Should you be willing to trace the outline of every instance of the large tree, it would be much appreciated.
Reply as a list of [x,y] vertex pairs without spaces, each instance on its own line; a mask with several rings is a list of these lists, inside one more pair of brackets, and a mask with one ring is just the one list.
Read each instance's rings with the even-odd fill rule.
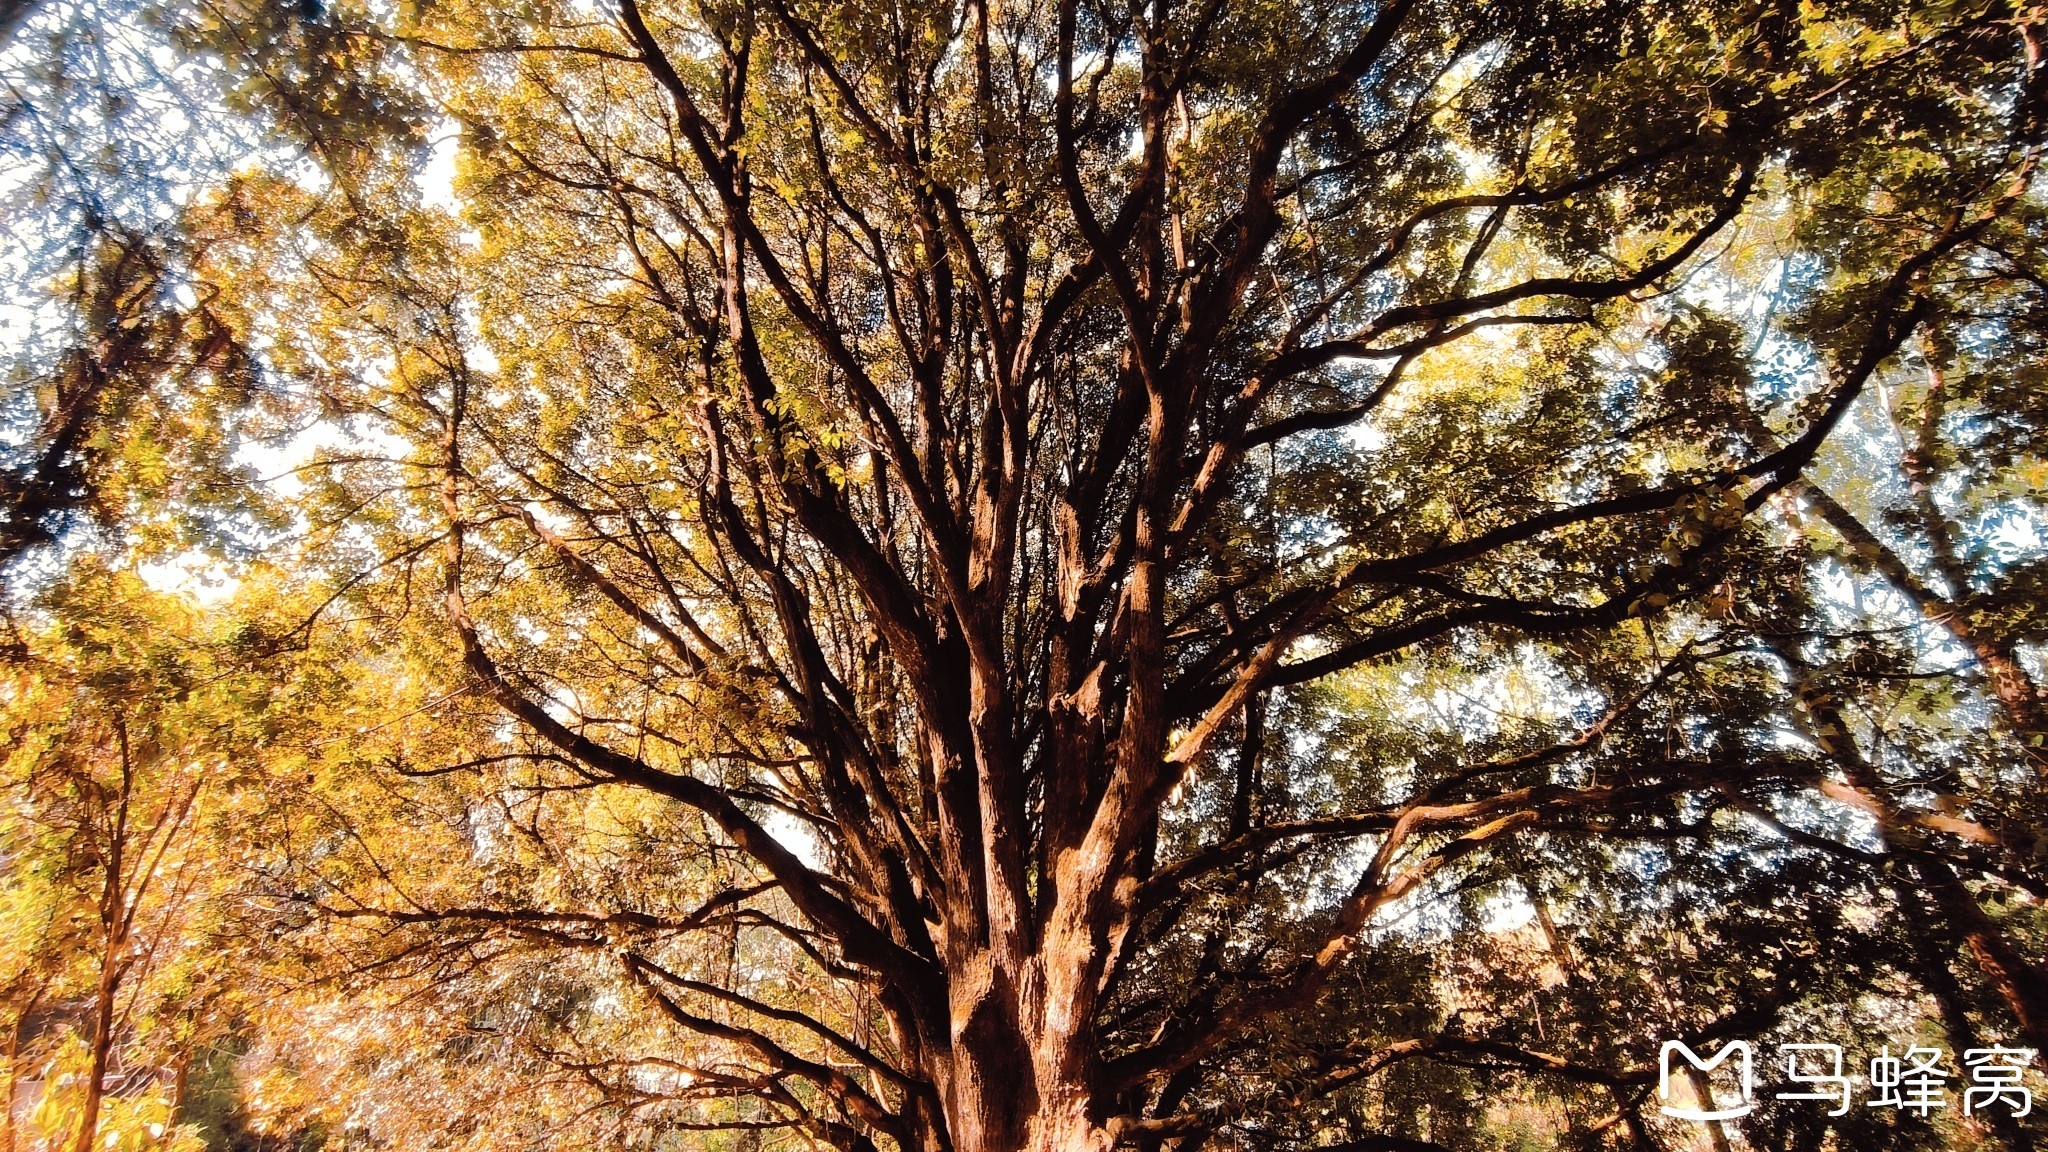
[[[1962,880],[2033,875],[2016,834],[1988,852],[1964,797],[1935,812],[1856,753],[1819,682],[1798,544],[1809,508],[1881,572],[1892,563],[1808,484],[1831,438],[1923,332],[1956,332],[1964,297],[2039,305],[2030,249],[2042,96],[2035,15],[1996,4],[1459,3],[811,3],[441,5],[373,34],[461,136],[451,218],[397,150],[335,150],[334,181],[241,178],[202,205],[197,269],[263,366],[319,403],[321,434],[362,433],[309,464],[304,556],[349,601],[411,628],[427,586],[462,672],[435,738],[391,745],[399,774],[480,781],[503,818],[463,809],[462,844],[487,878],[401,877],[322,846],[297,896],[339,918],[435,929],[466,966],[492,933],[619,973],[612,999],[644,1008],[643,1056],[547,1055],[672,1130],[800,1131],[840,1149],[1078,1150],[1246,1139],[1330,1143],[1321,1103],[1412,1061],[1524,1069],[1598,1089],[1615,1114],[1580,1129],[1654,1139],[1641,1112],[1657,1040],[1732,1036],[1841,987],[1816,957],[1845,944],[1949,974],[1853,915],[1924,882],[2027,1037],[2048,1040],[2037,971]],[[1635,955],[1652,920],[1806,955],[1760,985],[1719,968],[1640,1028],[1616,999],[1571,1021],[1569,1052],[1398,1004],[1445,999],[1426,974],[1431,906],[1456,890],[1509,883],[1544,916],[1604,869],[1654,891],[1606,920]],[[2001,701],[1983,795],[2024,777],[2008,823],[2037,827],[2039,705],[2024,622],[1961,633]],[[663,802],[628,821],[654,868],[606,877],[559,808],[619,788]],[[1872,848],[1799,822],[1840,802],[1869,809],[1913,864],[1887,889]],[[1705,860],[1660,895],[1643,855]],[[1447,684],[1499,694],[1431,720]],[[1930,615],[1967,593],[1900,583]],[[1772,901],[1800,884],[1828,895],[1788,909]]]

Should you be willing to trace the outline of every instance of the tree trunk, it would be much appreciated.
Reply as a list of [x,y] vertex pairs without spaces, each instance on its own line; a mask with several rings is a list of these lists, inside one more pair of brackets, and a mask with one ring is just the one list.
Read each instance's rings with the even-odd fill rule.
[[117,958],[111,946],[104,956],[95,997],[94,1023],[90,1044],[90,1060],[84,1099],[81,1105],[78,1135],[73,1147],[75,1152],[91,1152],[95,1144],[106,1075],[111,1053],[114,1014],[113,1005],[119,982]]
[[115,726],[120,748],[120,786],[108,815],[109,836],[103,859],[104,873],[99,912],[102,926],[100,968],[95,995],[89,1071],[74,1152],[91,1152],[95,1141],[113,1041],[116,999],[123,975],[123,957],[128,941],[129,920],[124,875],[130,805],[134,782],[126,725],[118,720]]
[[16,1111],[20,1080],[20,1045],[23,1022],[36,1001],[32,996],[28,1003],[16,1016],[9,1035],[5,1058],[6,1063],[5,1082],[5,1112],[0,1117],[0,1151],[17,1152],[16,1127]]
[[[1960,1053],[1985,1046],[1968,1014],[1966,996],[1949,965],[1949,955],[1956,943],[1947,933],[1913,933],[1913,941],[1923,980],[1936,1002],[1953,1051]],[[2034,1143],[2031,1136],[2008,1111],[1994,1105],[1978,1114],[2008,1152],[2034,1152]],[[1911,890],[1898,885],[1893,891],[1903,902]]]
[[997,966],[986,952],[968,967],[969,979],[955,978],[953,1053],[944,1083],[949,1134],[954,1152],[1108,1152],[1115,1140],[1099,1120],[1090,1072],[1095,1065],[1089,1013],[1076,1010],[1091,967],[1082,951],[1051,946],[1023,963],[1018,977]]
[[1955,872],[1944,862],[1929,857],[1917,862],[1914,868],[1931,900],[1958,933],[1990,986],[2010,1008],[2028,1044],[2038,1052],[2048,1052],[2048,974],[2020,953],[1981,908]]

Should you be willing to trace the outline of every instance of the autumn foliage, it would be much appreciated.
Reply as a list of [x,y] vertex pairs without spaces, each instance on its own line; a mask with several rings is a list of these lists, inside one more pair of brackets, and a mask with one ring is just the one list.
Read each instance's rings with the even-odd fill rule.
[[1660,1052],[1729,1043],[2048,1050],[2048,669],[2048,444],[2044,13],[2012,3],[1190,0],[832,4],[801,0],[265,5],[0,4],[0,192],[29,227],[0,250],[15,334],[0,456],[0,560],[6,574],[0,1000],[14,1148],[608,1148],[976,1152],[2033,1147],[2036,1120],[2015,1108],[1829,1109],[1776,1098],[1790,1072],[1760,1067],[1755,1111],[1709,1123],[1671,1116]]

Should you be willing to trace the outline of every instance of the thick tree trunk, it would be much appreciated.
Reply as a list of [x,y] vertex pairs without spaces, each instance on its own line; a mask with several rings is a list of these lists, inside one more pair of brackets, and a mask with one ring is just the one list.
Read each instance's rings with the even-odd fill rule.
[[952,1054],[943,1079],[949,1134],[954,1152],[1108,1152],[1115,1141],[1102,1123],[1091,1078],[1097,1063],[1084,990],[1093,968],[1085,951],[1051,946],[1022,962],[1014,975],[985,953],[967,967],[968,979],[955,978],[955,1003]]
[[1092,1093],[1061,1075],[1054,1061],[1040,1055],[1028,1056],[1022,1063],[998,1050],[974,1055],[956,1048],[950,1079],[948,1134],[954,1152],[1109,1152],[1114,1142],[1111,1132],[1093,1119]]
[[946,1092],[949,1124],[957,1152],[1011,1152],[1025,1148],[1026,1128],[1036,1105],[1034,1068],[1020,1025],[1013,981],[983,954],[967,971],[954,973],[952,1057]]

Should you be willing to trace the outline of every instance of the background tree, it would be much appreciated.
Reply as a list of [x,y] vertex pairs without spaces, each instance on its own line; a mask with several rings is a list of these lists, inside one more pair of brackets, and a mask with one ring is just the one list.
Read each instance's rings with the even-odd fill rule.
[[217,966],[219,931],[240,865],[224,832],[237,810],[237,763],[246,767],[268,697],[266,681],[210,658],[224,654],[191,605],[147,590],[131,575],[88,569],[54,593],[48,606],[63,622],[20,640],[8,663],[3,721],[7,739],[0,860],[5,860],[9,1100],[25,1079],[40,1082],[32,1120],[45,1143],[31,1143],[10,1108],[6,1139],[9,1148],[198,1148],[193,1131],[178,1131],[191,1065],[224,1029],[220,1009],[233,975]]
[[[265,377],[213,308],[218,291],[192,279],[195,238],[185,229],[188,204],[239,166],[263,161],[346,177],[350,154],[410,143],[418,130],[413,109],[377,83],[375,42],[349,40],[304,5],[67,1],[0,8],[0,160],[8,175],[0,196],[11,225],[0,251],[5,290],[5,400],[0,409],[0,571],[27,586],[51,579],[60,559],[97,532],[156,553],[239,548],[245,556],[275,528],[252,497],[255,472],[240,453],[251,439],[280,436],[304,421],[283,381]],[[17,567],[32,550],[43,555],[37,572]]]

